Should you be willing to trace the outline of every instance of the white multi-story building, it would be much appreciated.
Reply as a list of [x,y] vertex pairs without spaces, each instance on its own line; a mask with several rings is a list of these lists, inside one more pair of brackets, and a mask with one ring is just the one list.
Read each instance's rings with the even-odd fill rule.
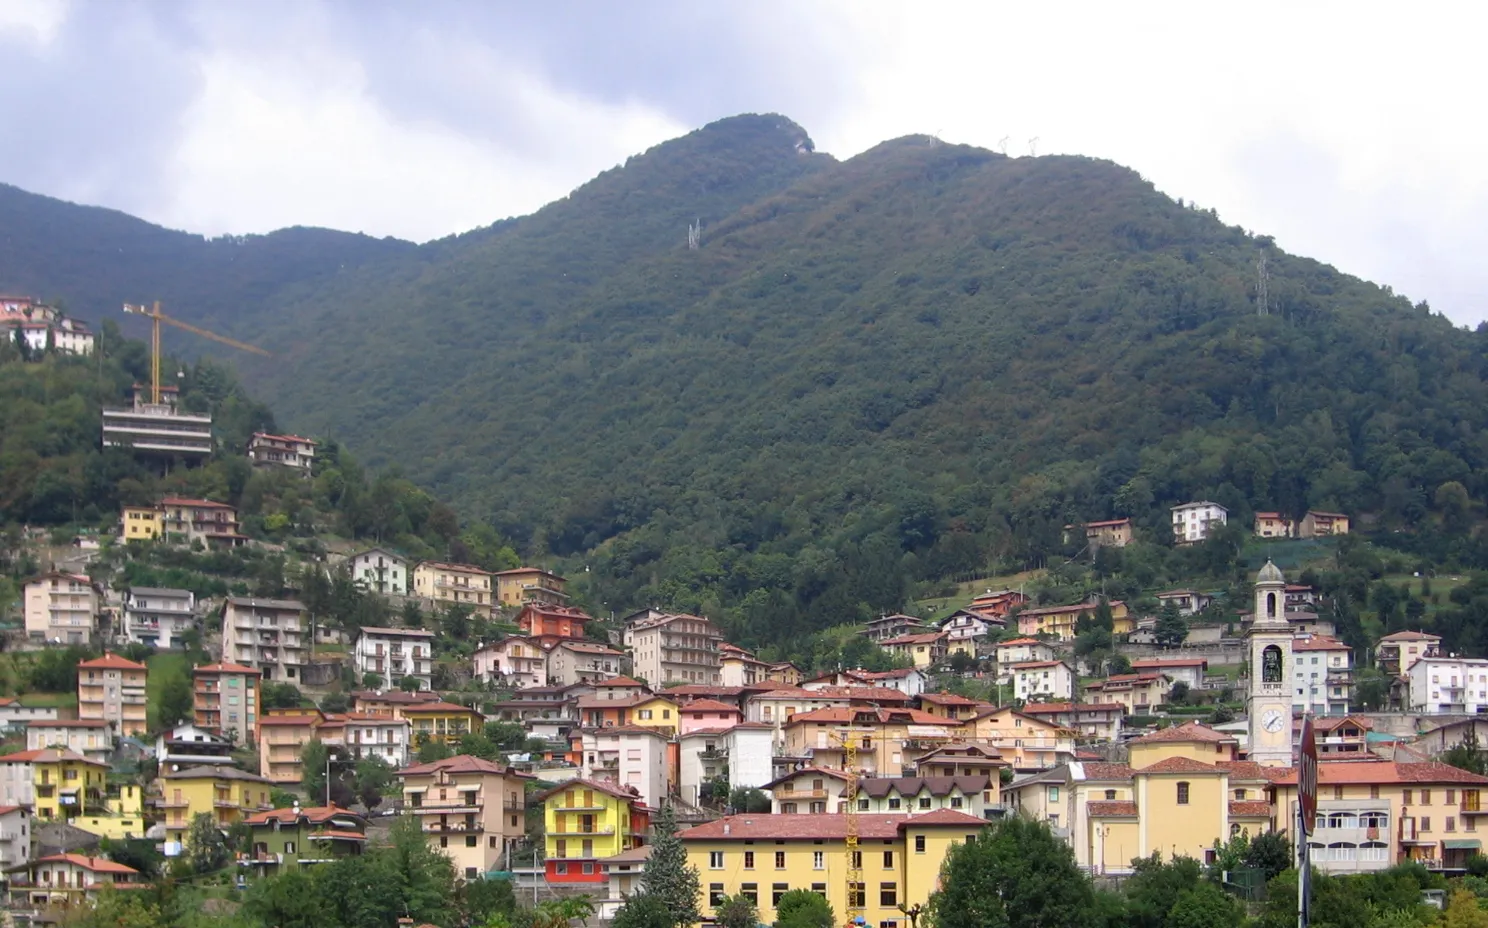
[[1352,694],[1352,649],[1342,642],[1324,635],[1307,635],[1294,638],[1292,646],[1292,662],[1294,681],[1294,708],[1320,715],[1343,715],[1348,713]]
[[764,788],[772,780],[773,732],[771,726],[761,723],[737,723],[726,728],[700,729],[682,734],[678,738],[679,754],[678,784],[682,798],[689,803],[697,804],[702,785],[713,778],[727,778],[732,788]]
[[91,720],[40,720],[30,723],[26,730],[27,751],[36,751],[52,748],[62,749],[85,756],[90,760],[107,763],[112,755],[114,740],[109,723],[101,719]]
[[1181,545],[1200,543],[1207,538],[1212,526],[1227,524],[1228,510],[1219,504],[1209,501],[1198,501],[1172,507],[1172,523],[1175,542]]
[[993,629],[1003,627],[999,624],[995,624],[986,617],[969,610],[961,609],[951,614],[939,624],[940,629],[948,635],[947,654],[962,653],[975,657],[984,652],[986,648],[989,634]]
[[390,714],[353,712],[343,715],[346,724],[344,732],[345,746],[354,758],[374,757],[397,769],[406,766],[410,760],[410,723],[405,719],[397,718]]
[[298,682],[306,662],[306,609],[301,602],[294,600],[259,599],[244,597],[229,597],[224,607],[222,646],[224,660],[260,671],[264,682]]
[[408,563],[406,559],[386,549],[374,548],[353,555],[348,560],[352,579],[364,589],[382,594],[407,595],[409,590]]
[[16,697],[2,697],[0,701],[0,729],[20,728],[36,720],[55,720],[59,717],[57,707],[34,707],[22,705]]
[[1014,697],[1023,701],[1069,701],[1074,699],[1076,679],[1074,672],[1067,664],[1059,660],[1027,662],[1009,665],[1008,670],[1014,689]]
[[53,570],[27,582],[24,589],[24,618],[27,635],[33,640],[65,644],[87,644],[98,628],[99,592],[88,576]]
[[40,750],[29,750],[0,755],[0,805],[18,805],[34,807],[34,794],[33,763]]
[[625,654],[595,642],[574,639],[560,641],[547,652],[546,677],[549,685],[559,686],[577,683],[596,683],[619,675],[624,672]]
[[193,627],[197,621],[195,596],[191,591],[165,588],[131,587],[124,596],[124,637],[130,642],[166,649],[181,646],[180,637],[185,631]]
[[632,649],[633,675],[642,678],[653,687],[675,682],[721,685],[721,646],[725,639],[720,629],[706,618],[688,615],[648,614],[626,625],[624,640]]
[[291,435],[278,435],[259,432],[252,435],[248,447],[248,458],[256,467],[280,467],[296,471],[309,476],[312,470],[315,456],[316,442],[307,438]]
[[1008,673],[1011,666],[1022,663],[1038,661],[1050,661],[1056,658],[1056,651],[1048,643],[1026,636],[998,643],[994,648],[999,676],[999,684],[1011,683]]
[[0,869],[7,871],[30,863],[32,814],[30,809],[19,804],[6,804],[5,808],[0,809]]
[[500,641],[488,644],[477,650],[473,656],[473,669],[475,677],[482,682],[505,685],[517,689],[523,689],[548,686],[547,655],[534,639],[524,636],[511,636]]
[[657,809],[667,794],[668,769],[667,752],[669,740],[667,733],[661,729],[636,726],[618,726],[614,727],[583,730],[581,736],[581,776],[587,779],[607,780],[625,787],[635,787],[646,805]]
[[354,647],[353,655],[354,665],[359,675],[376,674],[388,684],[401,686],[402,679],[412,677],[418,681],[420,689],[432,689],[432,644],[434,637],[432,632],[422,629],[375,627],[362,627]]
[[1446,656],[1420,657],[1406,672],[1409,683],[1409,709],[1415,712],[1475,714],[1488,708],[1488,659]]

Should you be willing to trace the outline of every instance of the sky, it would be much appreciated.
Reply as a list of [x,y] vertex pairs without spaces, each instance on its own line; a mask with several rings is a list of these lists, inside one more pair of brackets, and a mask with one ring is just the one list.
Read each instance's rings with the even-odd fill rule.
[[1468,326],[1488,319],[1488,178],[1488,124],[1476,116],[1482,84],[1474,7],[1468,4],[1282,3],[1036,3],[843,0],[662,0],[510,2],[506,0],[0,0],[0,110],[9,138],[0,151],[0,181],[68,200],[120,209],[156,223],[207,235],[265,232],[288,225],[315,225],[424,241],[533,211],[635,153],[719,118],[744,112],[781,112],[807,129],[819,150],[846,159],[886,139],[922,132],[1023,157],[1067,153],[1111,159],[1136,170],[1167,194],[1217,210],[1223,220],[1276,238],[1278,245],[1383,284]]

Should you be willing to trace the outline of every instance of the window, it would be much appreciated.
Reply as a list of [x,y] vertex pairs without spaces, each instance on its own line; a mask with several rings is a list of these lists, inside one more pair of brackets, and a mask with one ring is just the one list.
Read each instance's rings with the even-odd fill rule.
[[931,798],[927,797],[921,797],[918,801],[918,805],[920,809],[930,809],[932,804]]
[[754,869],[754,851],[745,851],[743,855],[743,869],[750,870]]
[[586,875],[592,875],[594,872],[594,863],[584,863],[582,866],[582,873]]
[[757,907],[758,905],[758,883],[743,883],[741,886],[741,894],[747,898]]
[[774,863],[775,869],[786,869],[786,853],[782,851],[777,851],[774,855]]
[[849,907],[861,909],[866,907],[866,891],[865,884],[860,882],[853,882],[848,884]]
[[824,858],[824,852],[820,851],[813,851],[813,870],[821,870],[825,869]]
[[963,797],[951,797],[950,802],[950,807],[953,809],[961,809],[963,806]]
[[1380,798],[1379,789],[1379,785],[1371,785],[1370,787],[1369,798],[1374,799]]
[[1048,787],[1048,801],[1052,803],[1057,803],[1059,800],[1059,787],[1055,786]]
[[1335,785],[1333,789],[1333,798],[1336,800],[1342,800],[1344,797],[1344,791],[1342,785]]
[[448,848],[448,836],[441,836],[440,840],[440,844],[441,848]]
[[478,836],[474,835],[468,835],[466,838],[466,847],[478,847]]
[[862,851],[859,850],[851,852],[851,867],[854,869],[862,869]]
[[901,800],[897,797],[892,797],[888,799],[887,807],[891,810],[899,810],[901,806]]
[[884,869],[892,869],[894,866],[894,852],[891,850],[885,850],[883,853],[883,865]]
[[813,883],[810,890],[826,899],[826,883]]
[[1444,801],[1446,805],[1454,805],[1456,802],[1456,791],[1452,789],[1446,789],[1445,794]]
[[1117,796],[1117,791],[1113,789],[1106,789],[1105,792],[1105,799],[1109,801],[1110,800],[1115,800]]
[[1427,806],[1431,805],[1431,789],[1423,788],[1420,792],[1420,805]]
[[858,799],[858,809],[861,811],[867,811],[870,807],[870,802],[867,798]]
[[1448,816],[1445,820],[1445,831],[1450,832],[1454,832],[1456,829],[1456,818],[1452,816]]
[[771,894],[771,907],[778,908],[781,899],[784,894],[789,891],[789,884],[785,883],[773,883]]
[[709,868],[716,870],[724,869],[724,854],[720,851],[711,851],[709,854]]
[[1402,794],[1403,798],[1402,800],[1404,805],[1411,805],[1413,801],[1412,798],[1413,792],[1409,789],[1405,789]]
[[1186,782],[1177,782],[1177,803],[1181,805],[1189,804],[1190,784]]
[[914,841],[915,853],[924,853],[926,849],[926,839],[924,835],[916,835]]
[[716,907],[722,904],[725,897],[724,888],[724,884],[720,883],[709,883],[709,906]]
[[1234,796],[1235,800],[1245,800],[1247,792],[1245,789],[1234,789]]
[[1421,831],[1431,831],[1432,829],[1430,816],[1420,818]]

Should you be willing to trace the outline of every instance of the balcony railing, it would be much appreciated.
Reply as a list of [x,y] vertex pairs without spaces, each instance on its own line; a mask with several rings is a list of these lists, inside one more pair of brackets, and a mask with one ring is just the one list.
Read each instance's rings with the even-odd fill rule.
[[596,826],[588,829],[579,828],[561,829],[556,829],[549,832],[550,835],[567,836],[594,836],[613,835],[615,832],[615,826],[606,826],[602,827]]
[[485,829],[481,823],[451,822],[446,823],[438,822],[426,822],[423,829],[424,833],[459,833],[468,834],[483,833]]

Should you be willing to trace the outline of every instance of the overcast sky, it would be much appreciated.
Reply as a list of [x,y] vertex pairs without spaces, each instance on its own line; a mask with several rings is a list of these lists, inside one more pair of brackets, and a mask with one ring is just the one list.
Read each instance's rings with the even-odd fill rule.
[[1275,236],[1281,246],[1390,286],[1466,324],[1488,318],[1488,169],[1488,126],[1480,117],[1483,80],[1472,5],[1329,3],[873,3],[868,0],[641,0],[513,2],[418,0],[163,0],[0,0],[0,110],[8,135],[0,154],[0,181],[75,201],[114,207],[162,224],[206,234],[261,232],[297,223],[426,240],[531,211],[650,145],[738,112],[781,112],[807,128],[821,150],[846,158],[888,138],[916,132],[1026,155],[1071,152],[1109,158],[1136,169],[1167,193],[1217,209],[1224,220]]

